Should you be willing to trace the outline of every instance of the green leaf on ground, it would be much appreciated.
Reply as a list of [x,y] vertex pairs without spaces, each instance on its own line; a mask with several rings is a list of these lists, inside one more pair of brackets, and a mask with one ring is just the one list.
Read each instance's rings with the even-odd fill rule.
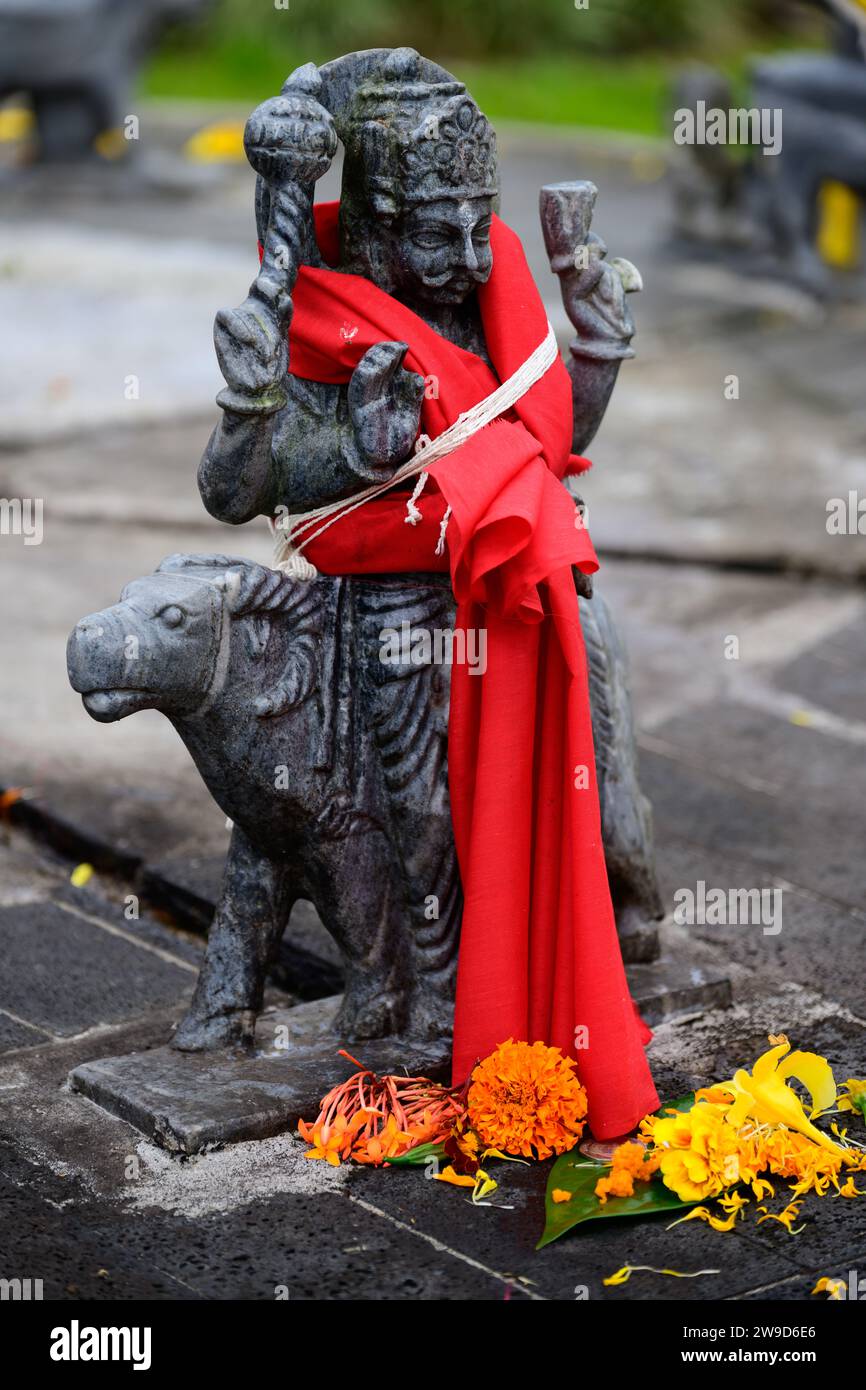
[[387,1159],[387,1165],[400,1166],[425,1166],[431,1159],[440,1160],[446,1157],[444,1144],[438,1143],[427,1143],[416,1146],[400,1156]]
[[[608,1164],[591,1161],[575,1148],[557,1158],[549,1173],[545,1201],[545,1225],[543,1234],[536,1248],[541,1249],[577,1225],[590,1220],[623,1217],[639,1217],[668,1212],[695,1204],[680,1199],[657,1178],[647,1183],[638,1183],[633,1197],[609,1198],[605,1204],[600,1203],[594,1191],[597,1182],[609,1168]],[[664,1104],[657,1113],[663,1116],[668,1110],[688,1111],[695,1102],[693,1093]],[[571,1200],[565,1202],[553,1202],[552,1192],[556,1189],[572,1192]]]
[[860,1115],[864,1122],[866,1122],[866,1093],[862,1093],[851,1097],[853,1107]]

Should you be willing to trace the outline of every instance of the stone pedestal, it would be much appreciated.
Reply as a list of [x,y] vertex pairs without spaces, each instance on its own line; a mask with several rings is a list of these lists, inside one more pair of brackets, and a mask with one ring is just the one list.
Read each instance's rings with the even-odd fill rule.
[[626,972],[632,996],[644,1021],[652,1028],[668,1019],[730,1006],[732,1000],[730,979],[727,971],[716,963],[709,954],[687,950],[675,954],[663,946],[659,958],[649,963],[626,965]]
[[[217,1145],[267,1137],[296,1127],[299,1118],[314,1119],[322,1096],[355,1069],[340,1053],[341,1042],[330,1029],[340,1001],[337,997],[264,1013],[258,1023],[256,1052],[181,1053],[167,1046],[86,1063],[72,1070],[69,1087],[140,1130],[145,1136],[173,1152],[191,1155]],[[447,1048],[438,1043],[420,1044],[391,1039],[354,1045],[348,1049],[362,1064],[380,1072],[403,1071],[446,1081],[450,1060]]]
[[[69,1076],[70,1087],[170,1151],[190,1155],[217,1145],[262,1138],[297,1127],[299,1118],[314,1119],[322,1096],[354,1069],[338,1052],[343,1045],[331,1029],[341,999],[336,996],[292,1007],[267,1010],[259,1017],[256,1052],[181,1053],[166,1046],[80,1064]],[[707,956],[682,949],[669,953],[664,951],[657,962],[626,967],[630,988],[643,1018],[652,1026],[672,1017],[729,1005],[730,983],[726,973]],[[449,1076],[450,1053],[445,1043],[420,1043],[391,1038],[345,1046],[362,1064],[380,1072],[404,1071],[445,1081]]]

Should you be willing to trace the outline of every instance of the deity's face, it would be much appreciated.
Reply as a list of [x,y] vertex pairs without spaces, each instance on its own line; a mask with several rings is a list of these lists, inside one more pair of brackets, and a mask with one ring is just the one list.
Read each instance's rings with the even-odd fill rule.
[[419,302],[436,305],[462,303],[491,273],[493,261],[490,243],[490,231],[493,199],[489,195],[456,199],[446,198],[412,207],[390,228],[390,261],[395,292],[407,303]]

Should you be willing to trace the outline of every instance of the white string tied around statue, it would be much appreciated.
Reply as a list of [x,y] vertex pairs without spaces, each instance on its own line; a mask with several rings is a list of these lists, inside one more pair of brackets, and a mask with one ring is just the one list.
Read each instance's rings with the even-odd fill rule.
[[[430,466],[468,442],[478,431],[512,408],[549,369],[558,358],[558,347],[553,327],[548,323],[547,336],[511,376],[481,401],[461,415],[433,441],[426,434],[418,437],[413,456],[397,468],[387,481],[369,486],[351,496],[296,515],[283,515],[277,523],[269,522],[275,538],[274,568],[302,581],[317,578],[318,571],[302,553],[304,548],[338,521],[367,502],[411,478],[418,478],[412,497],[407,501],[405,522],[414,525],[423,518],[417,502],[426,483]],[[435,554],[444,554],[446,529],[452,512],[449,505],[443,517]]]

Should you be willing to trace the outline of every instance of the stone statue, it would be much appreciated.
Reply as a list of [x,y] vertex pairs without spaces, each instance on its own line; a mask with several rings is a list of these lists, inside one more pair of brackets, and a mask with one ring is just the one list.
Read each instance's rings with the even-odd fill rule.
[[780,276],[819,299],[833,298],[841,292],[862,296],[862,281],[855,276],[842,281],[823,258],[818,243],[821,189],[828,183],[841,184],[862,201],[866,194],[866,70],[861,46],[851,42],[851,29],[844,30],[849,41],[844,52],[787,53],[762,59],[752,66],[748,107],[737,107],[730,82],[723,74],[699,66],[682,72],[675,85],[672,105],[678,112],[691,111],[772,115],[778,131],[778,149],[768,154],[755,144],[742,159],[733,154],[727,144],[694,143],[677,147],[670,167],[675,233],[686,241],[710,243],[729,252],[738,269]]
[[[313,223],[313,188],[342,141],[345,149],[338,270],[367,279],[406,306],[444,338],[490,363],[476,293],[491,272],[490,225],[498,194],[494,133],[461,84],[439,66],[405,50],[373,50],[298,70],[248,121],[245,145],[258,177],[255,203],[262,266],[243,305],[216,315],[215,346],[226,385],[218,399],[222,413],[200,463],[199,484],[207,511],[226,523],[278,518],[280,568],[269,570],[223,556],[175,556],[125,591],[120,603],[79,623],[69,641],[69,677],[94,719],[112,720],[146,707],[160,708],[175,724],[216,800],[234,824],[223,890],[193,1004],[173,1039],[178,1050],[200,1050],[251,1042],[267,965],[297,898],[310,899],[344,955],[348,983],[337,1028],[345,1039],[448,1036],[463,902],[449,811],[447,761],[450,665],[383,660],[382,631],[449,631],[456,611],[447,573],[317,574],[291,542],[291,519],[390,481],[415,451],[426,382],[404,366],[406,342],[378,341],[365,352],[345,385],[292,375],[287,337],[298,270],[323,265]],[[625,959],[653,959],[661,910],[653,866],[649,809],[638,787],[623,652],[604,601],[575,569],[588,655],[604,846]],[[576,453],[585,449],[598,428],[634,330],[625,295],[641,285],[633,265],[611,259],[589,225],[597,190],[577,182],[542,189],[541,216],[547,251],[577,336],[569,348]],[[434,883],[438,912],[426,911]]]

